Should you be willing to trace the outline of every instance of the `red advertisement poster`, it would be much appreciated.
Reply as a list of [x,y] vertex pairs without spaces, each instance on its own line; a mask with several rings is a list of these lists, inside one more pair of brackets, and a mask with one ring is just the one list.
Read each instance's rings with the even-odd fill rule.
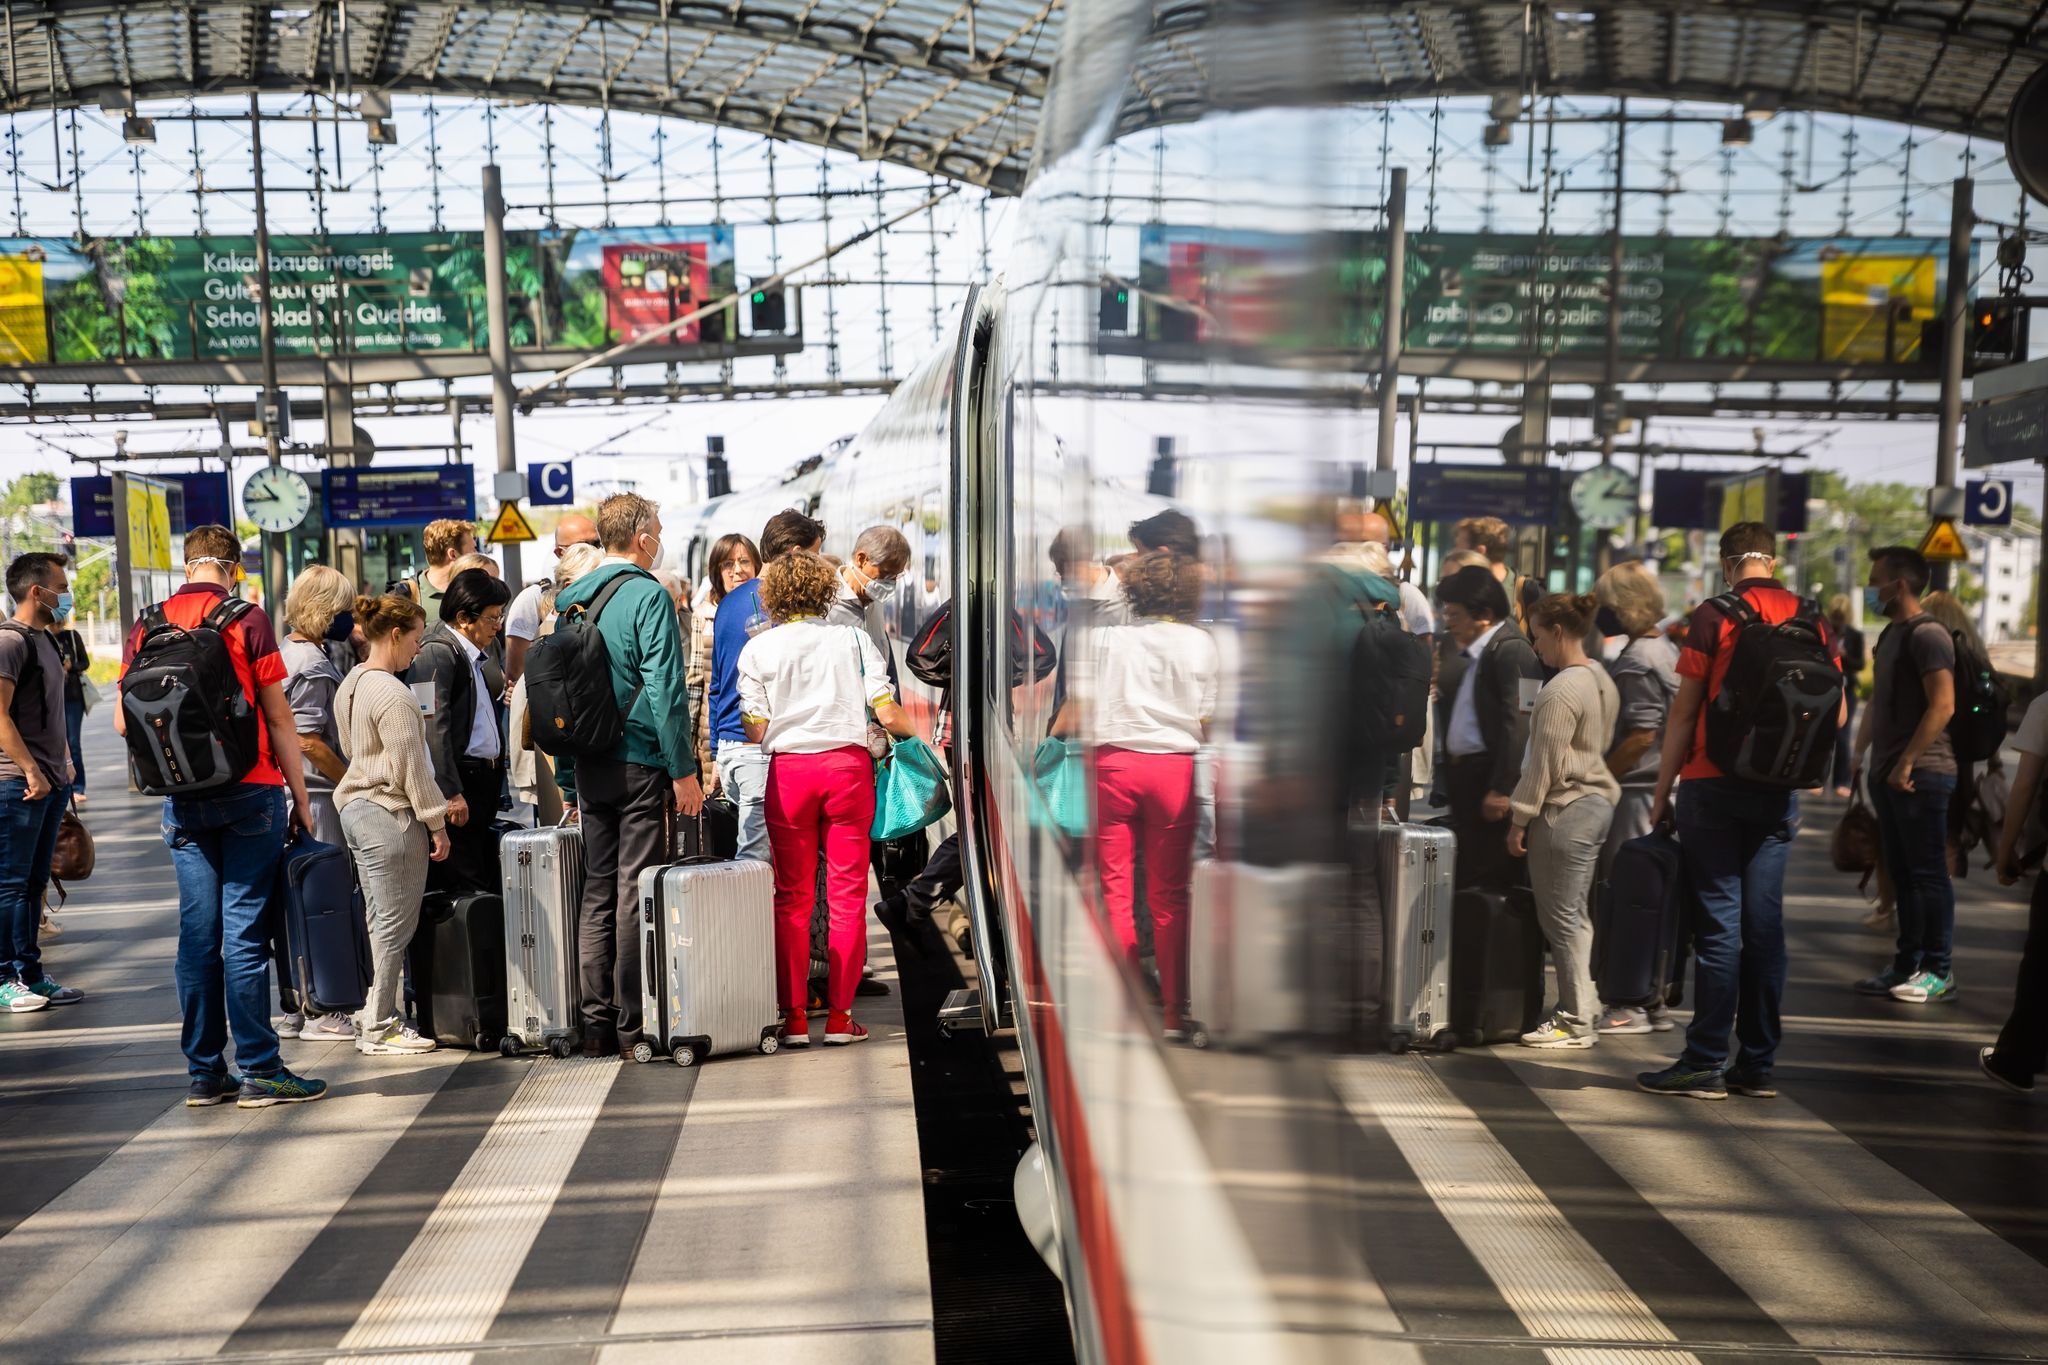
[[[636,340],[710,301],[705,243],[634,243],[603,246],[602,276],[607,305],[607,324],[619,341]],[[672,335],[674,342],[685,344],[699,341],[700,323],[693,322]]]

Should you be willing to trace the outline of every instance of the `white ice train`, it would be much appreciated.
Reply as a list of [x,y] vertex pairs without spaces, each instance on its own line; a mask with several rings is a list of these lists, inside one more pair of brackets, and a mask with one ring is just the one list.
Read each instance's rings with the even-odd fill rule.
[[[1048,99],[1005,283],[971,290],[944,347],[909,376],[866,429],[770,486],[709,504],[673,542],[695,582],[715,539],[793,505],[826,523],[828,553],[845,555],[864,526],[898,525],[914,550],[909,580],[887,608],[901,640],[941,601],[955,601],[954,758],[969,907],[981,942],[979,1007],[985,1026],[1017,1029],[1052,1200],[1053,1240],[1081,1358],[1090,1362],[1358,1360],[1363,1345],[1401,1335],[1363,1273],[1356,1128],[1318,1067],[1350,1046],[1359,1002],[1346,889],[1353,844],[1331,764],[1335,706],[1295,591],[1318,547],[1334,481],[1369,446],[1355,409],[1285,316],[1299,299],[1253,237],[1206,263],[1180,253],[1149,283],[1182,292],[1189,269],[1202,281],[1204,320],[1173,364],[1184,401],[1160,412],[1163,429],[1186,431],[1171,498],[1146,490],[1152,431],[1143,410],[1103,399],[1092,382],[1133,364],[1095,344],[1107,206],[1152,189],[1155,158],[1187,188],[1178,209],[1199,227],[1317,230],[1295,181],[1313,152],[1352,154],[1329,110],[1279,106],[1302,92],[1284,80],[1255,98],[1277,49],[1255,45],[1225,16],[1197,42],[1218,73],[1259,62],[1214,110],[1182,105],[1119,161],[1110,131],[1154,37],[1150,5],[1084,0],[1067,6],[1067,42]],[[1048,551],[1061,531],[1099,556],[1127,548],[1130,523],[1171,504],[1195,519],[1202,543],[1207,595],[1200,622],[1219,643],[1225,674],[1204,767],[1205,825],[1194,874],[1190,1004],[1215,1044],[1202,1050],[1166,1036],[1146,960],[1128,961],[1102,911],[1096,835],[1062,833],[1032,772],[1052,717],[1052,685],[1012,688],[1013,609],[1061,639],[1067,611]],[[1083,744],[1105,741],[1082,715]]]

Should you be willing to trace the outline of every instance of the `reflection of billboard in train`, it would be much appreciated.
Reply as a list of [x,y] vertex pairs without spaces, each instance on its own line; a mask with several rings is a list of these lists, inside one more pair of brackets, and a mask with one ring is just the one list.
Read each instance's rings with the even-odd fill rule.
[[[1918,238],[1753,239],[1630,237],[1622,242],[1620,350],[1630,358],[1910,364],[1919,358],[1921,325],[1935,316],[1941,297],[1943,242]],[[1175,347],[1214,343],[1278,354],[1359,352],[1378,348],[1386,269],[1383,242],[1371,233],[1296,234],[1152,225],[1141,231],[1139,332],[1129,345],[1110,339],[1103,349],[1170,355]],[[1606,236],[1549,237],[1416,232],[1409,238],[1405,347],[1416,352],[1599,356],[1606,348],[1612,246]]]

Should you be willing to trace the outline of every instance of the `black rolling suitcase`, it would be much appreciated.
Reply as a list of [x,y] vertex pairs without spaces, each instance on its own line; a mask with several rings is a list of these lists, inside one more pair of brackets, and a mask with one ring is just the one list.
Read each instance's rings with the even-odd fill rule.
[[507,1032],[507,987],[504,908],[501,896],[490,892],[467,892],[453,896],[432,892],[426,896],[411,951],[418,1031],[444,1045],[494,1052]]
[[1640,1007],[1664,1003],[1679,966],[1686,894],[1680,845],[1668,831],[1657,830],[1622,844],[1615,855],[1608,882],[1598,888],[1594,900],[1593,976],[1605,1004]]
[[1544,987],[1544,940],[1537,923],[1532,892],[1520,887],[1502,891],[1473,888],[1458,891],[1453,899],[1450,992],[1451,1031],[1461,1047],[1513,1041],[1534,1028],[1542,1012]]
[[352,1013],[364,1007],[372,976],[372,956],[363,901],[357,887],[351,857],[345,848],[317,841],[301,832],[294,835],[280,859],[272,910],[282,915],[290,976],[304,1009],[320,1013]]

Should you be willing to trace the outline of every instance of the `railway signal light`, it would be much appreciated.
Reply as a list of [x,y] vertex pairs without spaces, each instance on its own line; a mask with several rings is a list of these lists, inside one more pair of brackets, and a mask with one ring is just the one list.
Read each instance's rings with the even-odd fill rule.
[[1970,353],[1977,362],[2009,363],[2024,359],[2025,350],[2023,312],[2018,299],[1994,296],[1976,300],[1972,307]]
[[787,329],[786,297],[782,286],[769,288],[755,288],[750,295],[749,332],[753,335],[784,333]]
[[1130,289],[1126,285],[1117,284],[1101,286],[1098,311],[1098,333],[1109,335],[1129,335],[1131,330]]

